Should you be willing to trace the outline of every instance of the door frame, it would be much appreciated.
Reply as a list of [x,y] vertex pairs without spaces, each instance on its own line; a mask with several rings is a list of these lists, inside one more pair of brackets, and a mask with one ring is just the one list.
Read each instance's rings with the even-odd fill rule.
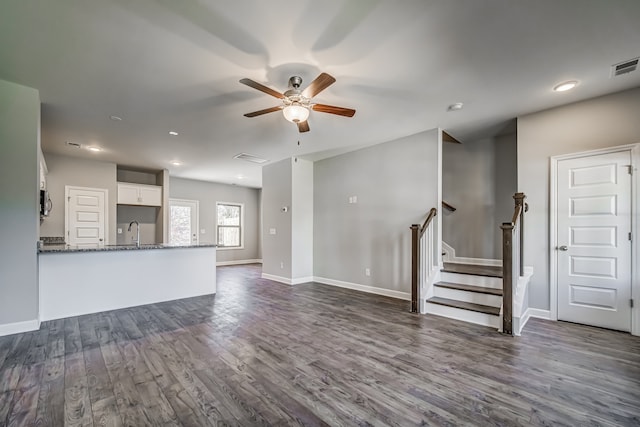
[[170,239],[171,215],[171,206],[173,202],[180,203],[195,203],[196,211],[196,215],[195,228],[197,241],[196,244],[199,244],[200,240],[199,216],[199,200],[173,198],[169,198],[168,209],[168,226],[169,232],[168,238]]
[[564,160],[568,160],[605,154],[628,151],[631,155],[631,166],[632,170],[631,189],[631,231],[632,235],[631,252],[631,295],[634,302],[634,306],[631,311],[631,335],[640,335],[640,276],[638,258],[638,240],[640,236],[637,229],[640,224],[638,217],[640,211],[638,167],[640,163],[640,143],[636,143],[600,149],[554,156],[550,158],[550,189],[549,212],[549,260],[550,316],[551,320],[558,320],[558,269],[556,251],[558,245],[557,236],[557,184],[558,162]]
[[85,190],[98,192],[102,192],[104,195],[104,244],[110,244],[109,239],[109,218],[108,189],[65,185],[65,193],[64,204],[65,208],[64,217],[64,237],[66,242],[69,235],[69,208],[68,204],[71,190]]

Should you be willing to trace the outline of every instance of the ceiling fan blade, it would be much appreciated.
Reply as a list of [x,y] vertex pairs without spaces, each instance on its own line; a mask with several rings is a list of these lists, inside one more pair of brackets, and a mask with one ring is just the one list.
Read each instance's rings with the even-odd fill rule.
[[326,73],[322,73],[304,89],[301,95],[308,98],[312,98],[335,82],[337,80],[330,75]]
[[334,114],[349,117],[353,117],[356,111],[357,110],[340,107],[333,106],[322,104],[314,104],[311,108],[315,111],[326,113]]
[[254,117],[273,112],[281,110],[284,106],[275,106],[277,107],[273,107],[249,113],[244,114],[245,117]]
[[308,121],[303,121],[305,122],[299,122],[297,123],[298,127],[298,129],[300,133],[307,132],[310,130],[309,126]]
[[283,94],[263,85],[252,80],[247,78],[242,78],[239,82],[253,88],[263,92],[280,99],[284,98]]

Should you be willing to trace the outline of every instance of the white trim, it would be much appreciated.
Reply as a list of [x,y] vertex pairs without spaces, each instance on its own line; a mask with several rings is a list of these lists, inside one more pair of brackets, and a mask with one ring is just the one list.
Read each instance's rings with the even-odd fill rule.
[[528,308],[519,319],[517,318],[514,319],[514,336],[521,336],[522,331],[526,325],[530,318],[537,318],[547,320],[551,320],[551,314],[549,310],[544,310],[532,308]]
[[236,265],[253,264],[257,263],[262,264],[262,259],[244,259],[246,260],[241,260],[221,261],[216,263],[216,266],[223,266]]
[[[550,310],[538,310],[542,312],[548,312],[550,320],[558,320],[557,305],[557,258],[554,251],[557,246],[557,169],[558,161],[626,151],[630,151],[633,172],[631,186],[631,223],[632,237],[631,272],[632,284],[631,294],[636,303],[631,311],[631,335],[640,335],[640,263],[638,253],[640,235],[637,231],[639,225],[638,216],[640,209],[640,200],[638,172],[638,165],[640,165],[640,143],[636,143],[600,149],[554,156],[550,157],[549,240],[549,280]],[[532,314],[531,317],[539,317]]]
[[546,320],[554,320],[551,318],[551,314],[550,310],[546,310],[533,308],[528,308],[525,313],[525,314],[526,315],[522,317],[528,316],[530,318],[536,318]]
[[446,252],[446,255],[442,257],[444,262],[476,265],[495,266],[502,266],[502,260],[498,259],[471,258],[469,257],[457,257],[456,252],[454,248],[443,241],[442,244],[442,252]]
[[411,301],[411,294],[408,292],[403,292],[365,285],[349,282],[314,276],[312,281],[319,283],[363,292],[385,296],[404,300]]
[[111,243],[109,237],[109,206],[108,197],[109,189],[65,185],[65,196],[64,203],[65,207],[64,226],[64,238],[66,243],[68,244],[69,231],[68,218],[68,208],[69,194],[70,190],[86,190],[100,192],[104,193],[104,231],[103,242],[105,245]]
[[236,247],[217,246],[217,250],[241,250],[245,248],[244,246],[245,236],[244,238],[245,230],[244,222],[245,212],[245,204],[241,202],[234,202],[216,201],[216,206],[215,233],[215,242],[218,243],[218,227],[217,208],[219,204],[226,205],[231,205],[240,206],[240,246]]
[[284,277],[269,274],[265,273],[262,273],[261,276],[264,279],[266,279],[289,285],[293,285],[294,284],[291,279]]
[[270,280],[289,285],[295,285],[313,282],[315,281],[313,276],[301,277],[292,279],[284,277],[269,274],[265,273],[262,273],[262,278]]
[[306,283],[314,282],[314,277],[312,276],[306,276],[308,277],[303,277],[299,278],[291,279],[291,283],[294,285]]
[[[199,244],[200,239],[199,212],[199,200],[182,199],[178,199],[170,198],[169,201],[169,229],[171,226],[171,206],[175,205],[182,206],[191,204],[195,204],[196,224],[195,223],[196,244]],[[169,239],[170,241],[170,234]]]
[[33,320],[23,321],[19,322],[4,324],[0,324],[0,336],[12,335],[14,334],[21,333],[38,330],[40,327],[40,319],[35,319]]

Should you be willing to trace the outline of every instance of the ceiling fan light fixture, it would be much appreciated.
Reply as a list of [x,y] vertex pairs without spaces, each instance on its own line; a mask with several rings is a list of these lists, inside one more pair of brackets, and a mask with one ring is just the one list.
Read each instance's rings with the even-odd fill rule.
[[289,122],[296,123],[305,122],[309,116],[309,109],[297,103],[292,104],[287,106],[283,108],[283,114],[286,120],[291,121]]

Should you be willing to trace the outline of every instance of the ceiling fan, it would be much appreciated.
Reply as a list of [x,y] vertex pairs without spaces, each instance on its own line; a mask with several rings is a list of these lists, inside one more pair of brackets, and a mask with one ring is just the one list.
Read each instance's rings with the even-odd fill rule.
[[282,99],[282,105],[277,106],[245,114],[244,117],[253,117],[277,111],[282,110],[285,118],[289,121],[297,124],[299,132],[308,132],[310,129],[307,119],[311,110],[344,116],[351,117],[355,114],[355,110],[346,108],[322,104],[313,103],[311,99],[336,81],[334,77],[326,73],[321,73],[318,77],[307,86],[304,90],[300,90],[300,86],[302,82],[302,78],[298,76],[294,76],[289,79],[289,89],[283,93],[278,92],[268,87],[247,78],[240,79],[240,83],[261,91],[277,98]]

